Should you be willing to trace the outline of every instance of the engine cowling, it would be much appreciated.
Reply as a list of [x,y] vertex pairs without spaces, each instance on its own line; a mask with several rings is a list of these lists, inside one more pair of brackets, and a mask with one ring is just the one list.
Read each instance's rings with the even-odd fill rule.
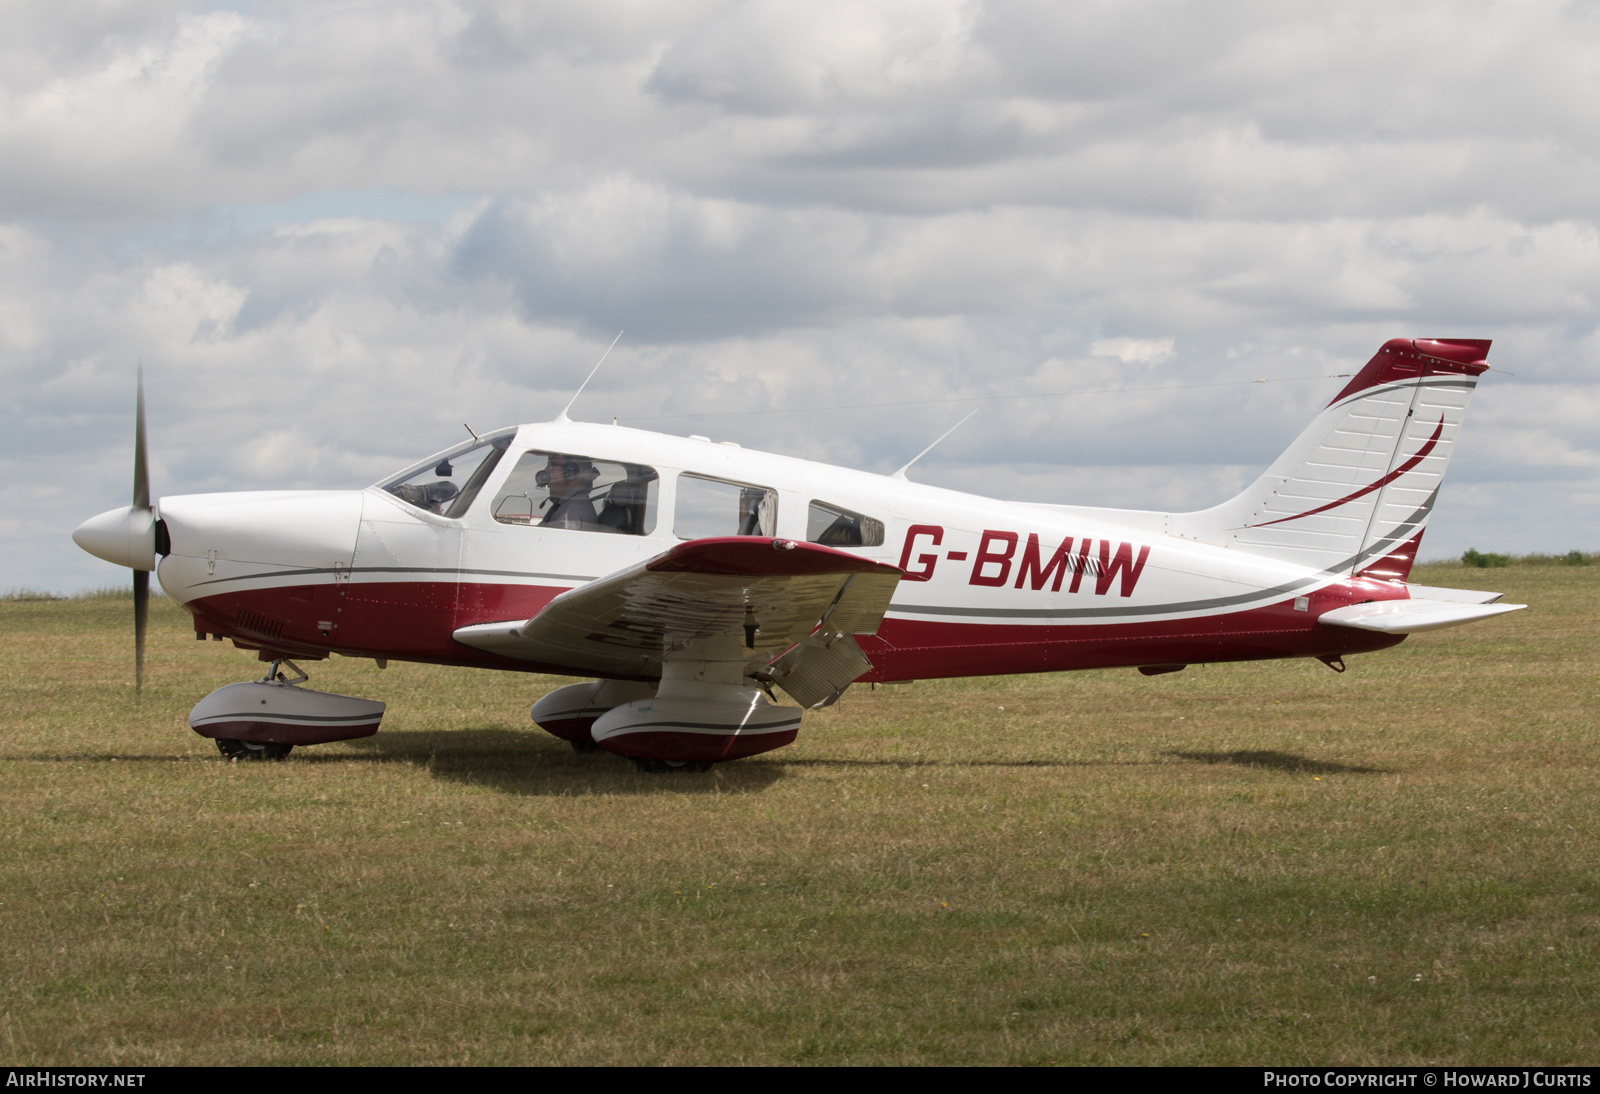
[[539,726],[558,738],[580,744],[593,743],[591,729],[597,719],[612,709],[624,703],[652,697],[656,691],[656,685],[630,681],[596,680],[562,687],[544,696],[532,707],[531,718]]
[[595,742],[609,751],[629,758],[675,762],[718,762],[742,758],[788,745],[796,739],[803,711],[773,704],[757,689],[733,685],[664,681],[659,695],[618,705],[595,721],[590,731]]
[[188,722],[195,732],[204,737],[274,744],[305,745],[366,737],[376,733],[386,706],[382,702],[320,692],[277,681],[259,681],[226,685],[205,696],[191,711]]

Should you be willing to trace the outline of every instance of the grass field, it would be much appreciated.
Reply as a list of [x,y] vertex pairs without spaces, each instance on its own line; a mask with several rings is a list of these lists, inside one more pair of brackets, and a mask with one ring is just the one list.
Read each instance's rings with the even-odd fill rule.
[[340,659],[309,666],[315,687],[387,700],[385,731],[366,741],[304,749],[282,764],[229,764],[185,726],[186,710],[209,689],[260,673],[252,655],[193,639],[181,611],[156,601],[145,702],[133,703],[130,602],[104,598],[0,605],[0,1051],[12,1064],[443,1063],[1593,1063],[1600,1055],[1599,567],[1422,568],[1419,582],[1501,589],[1533,609],[1353,659],[1342,677],[1311,661],[1201,667],[1149,680],[1130,670],[854,688],[835,709],[809,715],[797,746],[699,775],[643,776],[615,756],[578,756],[528,723],[527,708],[554,680]]

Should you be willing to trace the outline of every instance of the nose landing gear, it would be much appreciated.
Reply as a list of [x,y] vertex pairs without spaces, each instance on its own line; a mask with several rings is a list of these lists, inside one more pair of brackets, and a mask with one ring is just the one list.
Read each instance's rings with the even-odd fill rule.
[[227,759],[242,760],[282,760],[290,754],[294,746],[289,744],[259,743],[233,739],[216,738],[215,743],[220,753]]
[[[358,738],[376,733],[385,709],[384,703],[314,691],[301,686],[309,677],[288,659],[272,660],[266,676],[253,682],[228,685],[208,695],[190,712],[189,723],[196,733],[214,739],[223,757],[239,760],[282,760],[297,746]],[[286,666],[296,677],[290,680],[281,669]]]
[[712,770],[713,761],[674,761],[634,757],[632,761],[639,771],[652,774],[679,772],[692,773],[702,773]]
[[[213,741],[224,758],[231,760],[257,761],[268,760],[280,761],[286,758],[293,750],[294,744],[268,742],[218,737]],[[274,683],[294,686],[308,681],[309,677],[299,666],[286,659],[277,659],[270,663],[267,673],[258,683]],[[286,665],[296,674],[296,679],[290,681],[280,669]]]

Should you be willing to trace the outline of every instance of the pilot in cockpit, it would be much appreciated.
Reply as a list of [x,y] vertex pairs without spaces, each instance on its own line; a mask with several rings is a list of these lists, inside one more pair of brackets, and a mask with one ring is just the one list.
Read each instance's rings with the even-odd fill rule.
[[590,492],[600,472],[589,460],[580,457],[552,454],[548,460],[547,467],[536,474],[536,484],[547,489],[551,508],[540,522],[539,526],[583,530],[599,530],[601,526]]

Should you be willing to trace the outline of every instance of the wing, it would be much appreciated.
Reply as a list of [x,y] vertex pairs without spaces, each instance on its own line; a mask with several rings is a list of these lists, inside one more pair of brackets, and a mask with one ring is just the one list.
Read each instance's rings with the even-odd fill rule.
[[771,679],[808,707],[829,701],[871,666],[850,635],[876,633],[902,571],[820,545],[754,537],[732,537],[689,541],[647,561],[559,595],[532,619],[474,625],[454,631],[457,642],[506,657],[564,667],[580,675],[659,677],[663,660],[745,660],[748,674]]

